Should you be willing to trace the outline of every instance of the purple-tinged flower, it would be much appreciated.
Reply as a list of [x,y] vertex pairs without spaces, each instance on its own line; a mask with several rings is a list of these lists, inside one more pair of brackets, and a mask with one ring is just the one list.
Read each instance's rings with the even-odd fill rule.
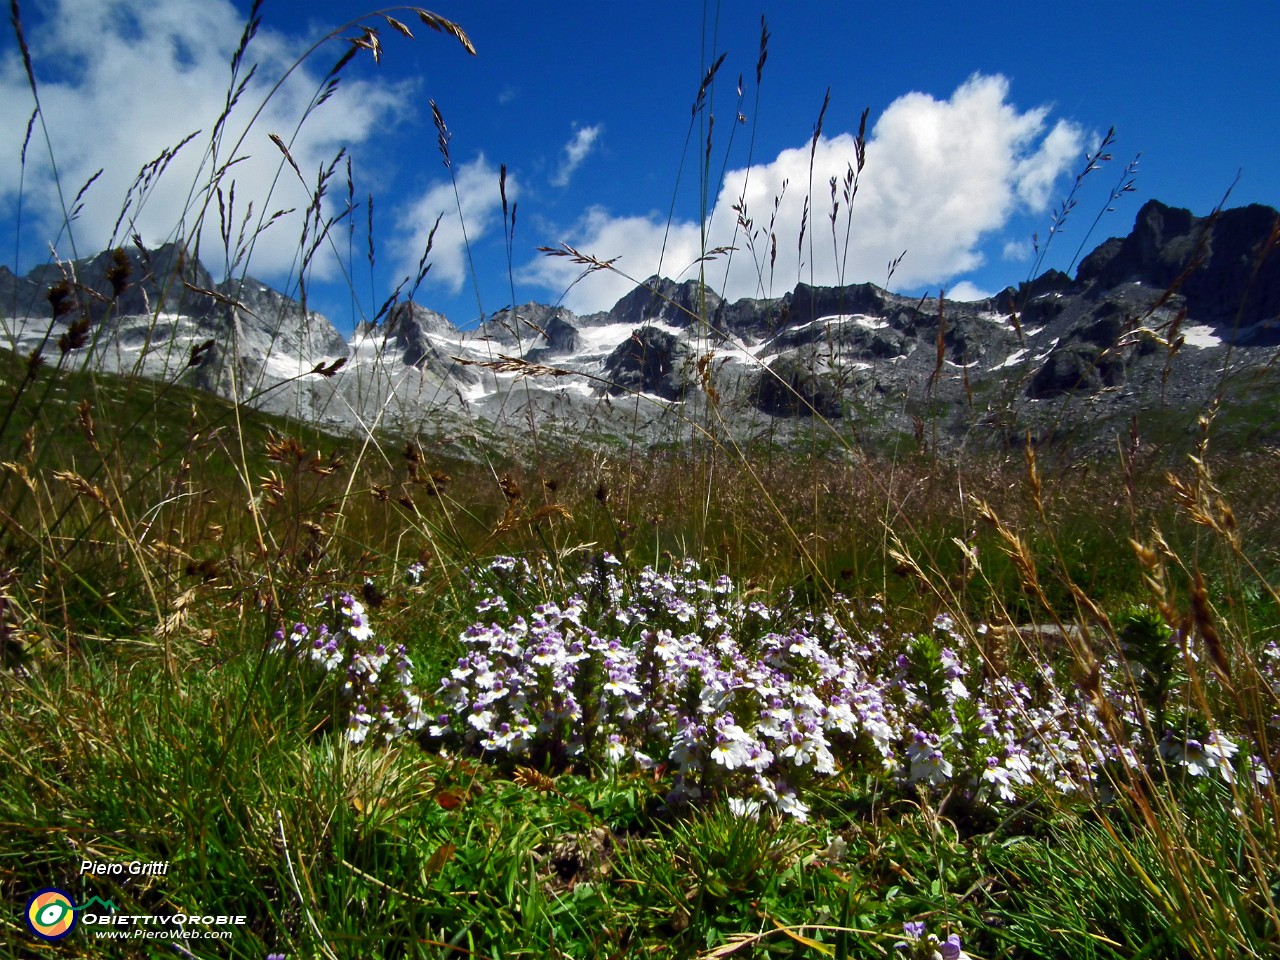
[[347,733],[347,740],[352,743],[362,743],[367,737],[373,718],[369,713],[367,707],[362,703],[357,705],[354,711],[350,714]]
[[903,923],[903,929],[906,939],[895,943],[895,950],[903,954],[910,960],[971,960],[968,954],[963,952],[959,936],[954,933],[950,934],[945,941],[939,941],[935,935],[926,932],[924,921],[909,921]]
[[952,764],[945,759],[940,748],[940,740],[937,735],[917,730],[912,743],[905,751],[910,762],[910,780],[917,782],[926,781],[933,784],[944,784],[951,778],[953,771]]
[[925,921],[909,921],[903,923],[903,929],[904,933],[909,939],[916,940],[920,939],[924,936],[926,925]]
[[611,765],[615,765],[621,761],[627,754],[627,747],[620,734],[614,733],[609,736],[607,745],[605,751],[606,758]]
[[793,818],[799,822],[807,822],[809,813],[808,805],[799,800],[794,789],[780,783],[776,789],[776,798],[775,802],[780,812]]

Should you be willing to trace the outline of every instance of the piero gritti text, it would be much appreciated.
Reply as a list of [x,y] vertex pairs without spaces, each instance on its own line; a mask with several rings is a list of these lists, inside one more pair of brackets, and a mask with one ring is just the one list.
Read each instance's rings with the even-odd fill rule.
[[167,861],[145,862],[136,860],[127,862],[99,862],[88,860],[82,860],[78,874],[82,876],[90,875],[97,876],[166,876],[170,865]]

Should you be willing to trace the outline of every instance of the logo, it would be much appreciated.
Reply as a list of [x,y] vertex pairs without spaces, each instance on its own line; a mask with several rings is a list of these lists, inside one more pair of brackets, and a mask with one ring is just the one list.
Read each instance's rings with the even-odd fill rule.
[[58,888],[47,888],[39,891],[29,899],[26,911],[26,919],[31,930],[36,936],[49,941],[57,941],[63,939],[74,929],[77,919],[74,904],[68,894]]

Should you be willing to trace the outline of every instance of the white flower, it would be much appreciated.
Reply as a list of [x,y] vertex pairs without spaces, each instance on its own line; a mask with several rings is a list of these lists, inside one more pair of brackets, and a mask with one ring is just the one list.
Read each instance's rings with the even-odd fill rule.
[[1013,802],[1017,797],[1010,784],[1010,771],[1000,764],[997,757],[992,756],[987,758],[986,767],[982,774],[982,780],[992,784],[998,797],[1007,802]]
[[427,724],[428,716],[423,712],[421,699],[417,694],[406,692],[405,697],[407,708],[405,723],[406,728],[413,731],[419,730]]
[[483,708],[481,709],[474,709],[468,717],[468,724],[480,732],[488,731],[494,718],[493,712]]
[[721,737],[711,751],[711,758],[730,771],[748,763],[751,759],[750,747],[745,743],[738,740]]
[[799,822],[808,822],[809,807],[797,798],[793,792],[779,792],[775,802],[781,812],[794,818]]
[[945,759],[940,749],[940,742],[936,735],[928,734],[922,731],[917,731],[912,744],[905,750],[910,761],[910,779],[917,782],[926,781],[935,784],[944,784],[951,778],[953,771],[952,764]]
[[1250,757],[1249,769],[1255,784],[1260,789],[1265,790],[1270,784],[1272,780],[1271,774],[1260,757],[1256,756]]
[[847,733],[853,733],[856,729],[856,717],[848,703],[838,702],[830,705],[825,711],[825,726],[829,729],[833,729]]
[[347,733],[347,739],[352,743],[361,743],[366,739],[372,718],[364,704],[359,704],[350,715]]
[[606,749],[606,758],[610,764],[615,765],[623,759],[627,753],[627,748],[618,734],[611,734]]
[[1204,754],[1211,768],[1216,769],[1223,779],[1230,783],[1234,781],[1234,771],[1230,760],[1238,751],[1238,746],[1232,741],[1217,731],[1213,731],[1206,739],[1204,746]]
[[485,599],[475,606],[477,613],[483,614],[495,610],[503,612],[507,612],[508,606],[506,600],[501,596],[494,596]]
[[1216,771],[1228,782],[1234,782],[1234,772],[1230,760],[1238,751],[1238,746],[1219,732],[1213,731],[1203,741],[1188,739],[1183,743],[1167,740],[1161,744],[1161,753],[1171,762],[1184,766],[1191,776],[1208,776]]
[[[362,609],[355,613],[351,613],[347,633],[358,642],[364,642],[372,638],[373,632]],[[354,605],[359,608],[358,604]]]

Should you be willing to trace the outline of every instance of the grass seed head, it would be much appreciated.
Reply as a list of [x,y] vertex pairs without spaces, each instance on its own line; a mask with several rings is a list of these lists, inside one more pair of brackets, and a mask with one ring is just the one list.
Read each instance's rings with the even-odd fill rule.
[[1208,591],[1201,573],[1197,568],[1194,573],[1194,580],[1191,593],[1192,611],[1196,628],[1210,654],[1214,667],[1224,680],[1229,681],[1231,677],[1231,667],[1215,624],[1215,619],[1208,596]]

